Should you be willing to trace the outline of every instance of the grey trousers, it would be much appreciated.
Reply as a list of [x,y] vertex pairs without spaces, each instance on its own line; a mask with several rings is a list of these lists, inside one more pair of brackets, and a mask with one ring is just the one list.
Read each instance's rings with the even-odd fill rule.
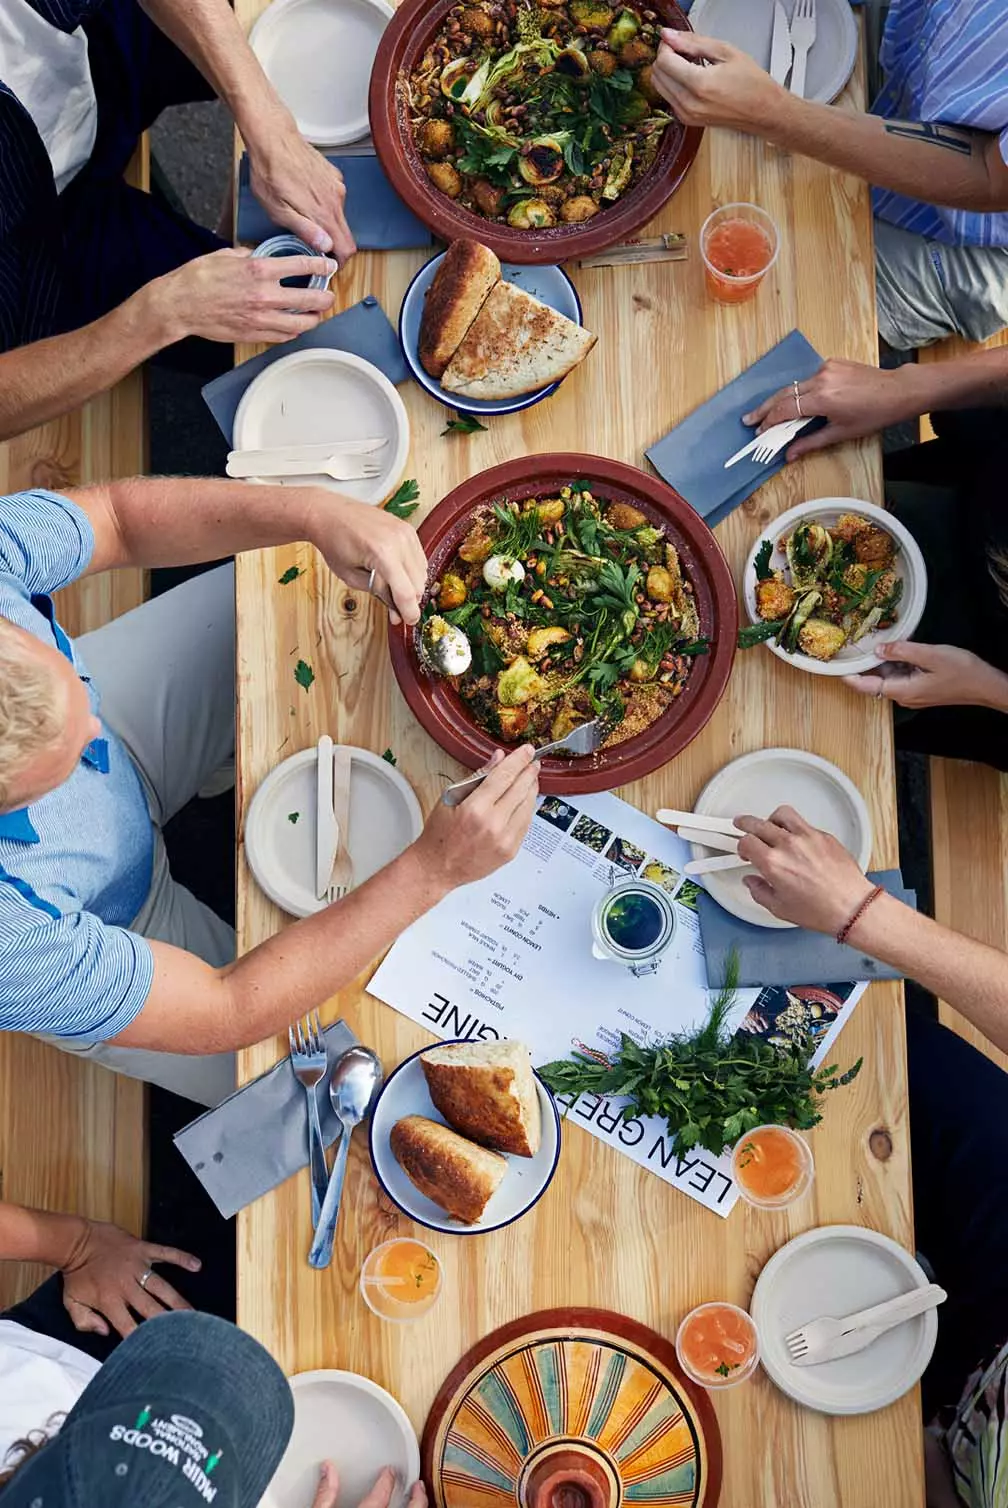
[[[192,952],[217,968],[235,958],[235,932],[171,876],[160,828],[234,758],[234,680],[235,634],[233,567],[229,564],[190,580],[76,641],[101,696],[103,718],[123,742],[141,775],[154,825],[154,859],[150,894],[131,926],[136,933]],[[48,1035],[45,1040],[64,1050],[76,1052],[115,1071],[153,1083],[204,1105],[215,1105],[235,1089],[234,1054],[195,1056],[99,1044],[82,1046]]]
[[950,246],[875,219],[876,283],[879,334],[893,349],[908,350],[928,345],[952,335],[960,335],[972,342],[983,342],[1008,324],[1008,247]]

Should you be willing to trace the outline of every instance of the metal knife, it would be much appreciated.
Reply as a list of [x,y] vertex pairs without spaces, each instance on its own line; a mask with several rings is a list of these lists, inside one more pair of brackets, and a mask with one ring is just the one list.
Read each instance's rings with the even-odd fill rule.
[[317,757],[317,826],[316,849],[316,894],[318,899],[325,900],[338,844],[338,833],[333,802],[333,766],[334,752],[332,739],[326,734],[318,740]]
[[771,45],[770,70],[771,77],[783,87],[786,83],[787,77],[792,65],[794,55],[790,35],[790,29],[787,14],[780,0],[776,0],[774,8],[774,20]]

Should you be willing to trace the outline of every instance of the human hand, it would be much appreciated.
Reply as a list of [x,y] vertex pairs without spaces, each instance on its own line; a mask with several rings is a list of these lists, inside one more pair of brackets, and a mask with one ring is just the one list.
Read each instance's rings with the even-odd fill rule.
[[254,194],[274,222],[287,228],[318,252],[333,255],[341,267],[355,254],[356,245],[347,224],[344,211],[346,191],[341,173],[317,150],[304,139],[292,121],[287,129],[266,134],[263,145],[249,147],[250,185]]
[[746,835],[738,844],[739,856],[758,869],[758,875],[744,877],[744,882],[755,900],[776,917],[819,932],[837,934],[873,888],[854,859],[836,838],[809,825],[792,807],[782,805],[766,820],[744,815],[732,819]]
[[[912,398],[908,397],[900,369],[888,370],[840,359],[829,359],[812,378],[797,383],[802,415],[808,418],[822,416],[829,422],[821,429],[801,436],[788,447],[785,458],[790,462],[804,454],[877,432],[916,413]],[[759,427],[760,433],[773,425],[798,417],[794,387],[791,383],[742,418],[744,423]]]
[[165,1279],[153,1272],[142,1287],[140,1280],[154,1263],[168,1262],[195,1273],[201,1266],[199,1259],[185,1251],[142,1241],[113,1224],[88,1220],[63,1269],[63,1303],[76,1329],[108,1336],[110,1324],[123,1338],[137,1328],[130,1310],[147,1319],[170,1309],[187,1309],[191,1307]]
[[489,772],[483,782],[455,808],[439,802],[432,813],[416,846],[429,870],[451,888],[479,880],[511,860],[518,851],[532,821],[538,789],[539,765],[533,759],[534,748],[525,744],[506,755],[498,748],[486,768]]
[[970,651],[951,645],[932,645],[906,641],[890,641],[877,646],[875,651],[883,663],[875,670],[843,677],[845,683],[861,694],[891,701],[903,707],[917,709],[938,706],[982,706],[1008,712],[1008,676]]
[[[311,1508],[336,1508],[339,1491],[339,1477],[332,1461],[324,1461],[321,1466],[319,1482]],[[390,1468],[384,1468],[373,1488],[359,1504],[359,1508],[389,1508],[393,1494],[398,1484],[395,1474]],[[406,1508],[427,1508],[428,1498],[423,1484],[418,1481],[411,1489]]]
[[661,31],[662,43],[652,70],[652,82],[673,107],[678,117],[687,125],[728,127],[764,136],[788,104],[790,96],[747,54],[725,42],[668,27]]
[[319,488],[309,514],[309,537],[324,556],[331,570],[350,586],[366,592],[372,568],[375,572],[373,591],[380,596],[386,587],[398,611],[389,610],[391,621],[415,624],[420,617],[420,603],[427,583],[427,560],[414,528],[408,523],[378,507]]
[[299,276],[332,276],[334,264],[324,257],[253,258],[247,250],[225,248],[194,259],[151,283],[145,291],[166,334],[165,345],[190,335],[228,343],[284,342],[317,326],[334,305],[334,295],[327,289],[315,290],[282,285],[281,279]]

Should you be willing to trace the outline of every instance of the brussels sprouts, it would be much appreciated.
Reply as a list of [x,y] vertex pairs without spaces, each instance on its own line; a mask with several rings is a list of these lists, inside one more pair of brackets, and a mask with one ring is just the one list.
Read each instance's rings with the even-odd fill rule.
[[564,160],[563,147],[555,138],[541,137],[532,141],[518,159],[518,172],[527,183],[537,187],[552,183],[560,177],[564,169]]
[[549,205],[539,198],[531,198],[515,202],[508,214],[508,222],[513,228],[525,229],[546,228],[555,224],[555,217]]
[[519,656],[512,664],[500,671],[497,681],[497,699],[504,708],[522,705],[540,695],[545,688],[542,679],[530,664],[526,658]]
[[623,8],[620,12],[607,34],[607,41],[612,50],[617,51],[636,36],[639,30],[639,22],[637,17],[631,10]]

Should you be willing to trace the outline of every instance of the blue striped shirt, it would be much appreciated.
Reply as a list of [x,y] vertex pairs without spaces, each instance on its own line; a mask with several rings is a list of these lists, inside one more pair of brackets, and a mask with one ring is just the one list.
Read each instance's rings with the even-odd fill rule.
[[[24,810],[0,815],[0,1029],[42,1032],[91,1041],[115,1036],[139,1015],[153,980],[153,956],[148,942],[128,929],[147,897],[152,873],[153,833],[147,802],[137,771],[122,743],[103,725],[103,737],[90,745],[68,781]],[[78,653],[56,622],[48,595],[82,575],[93,553],[94,537],[88,516],[68,498],[39,490],[0,499],[0,615],[66,654],[87,686],[92,712],[99,715],[99,696]]]
[[[885,83],[872,111],[886,118],[954,125],[998,135],[1002,156],[1008,164],[1008,0],[892,0],[880,54]],[[883,189],[874,190],[874,213],[884,220],[928,238],[955,245],[1008,246],[1008,213],[981,213],[932,205]]]

